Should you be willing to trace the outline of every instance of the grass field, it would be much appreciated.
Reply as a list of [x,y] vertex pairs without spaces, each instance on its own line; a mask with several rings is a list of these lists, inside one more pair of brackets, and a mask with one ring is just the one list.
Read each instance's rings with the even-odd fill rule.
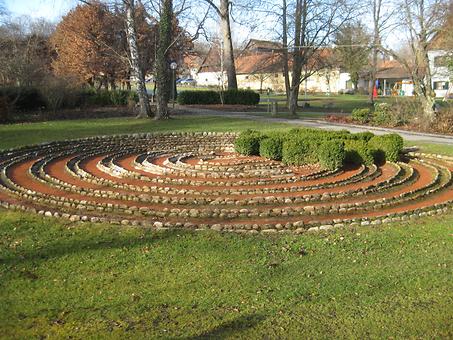
[[[453,338],[453,298],[453,215],[424,219],[411,224],[395,224],[381,227],[349,229],[316,234],[263,236],[245,236],[204,231],[200,232],[176,231],[154,232],[147,229],[95,224],[79,224],[22,213],[0,210],[0,335],[5,338],[198,338]],[[229,131],[249,128],[268,129],[283,129],[289,126],[231,119],[185,117],[163,122],[129,119],[111,119],[0,126],[0,149],[32,143],[102,134],[191,130]],[[425,150],[450,151],[452,147],[425,145]]]

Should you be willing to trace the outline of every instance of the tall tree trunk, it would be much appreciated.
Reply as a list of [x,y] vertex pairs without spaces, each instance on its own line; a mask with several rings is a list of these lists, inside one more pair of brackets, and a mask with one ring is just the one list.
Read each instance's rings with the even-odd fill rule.
[[172,0],[162,0],[162,11],[159,23],[159,45],[157,53],[156,68],[156,77],[157,95],[156,93],[157,109],[155,120],[169,118],[168,104],[169,98],[169,94],[171,90],[171,80],[168,56],[171,43],[172,31],[173,7]]
[[129,46],[131,60],[130,61],[132,69],[132,72],[136,79],[137,83],[137,92],[139,99],[139,108],[140,108],[138,116],[139,118],[143,118],[151,116],[151,108],[149,102],[148,96],[146,90],[145,79],[144,75],[140,61],[137,41],[137,37],[135,21],[135,0],[123,0],[126,8],[126,26],[127,28],[126,33]]
[[372,62],[370,74],[369,89],[369,99],[370,103],[374,103],[373,91],[375,84],[376,80],[377,68],[377,64],[378,50],[380,42],[380,28],[381,14],[382,0],[373,0],[372,4],[373,6],[373,26],[374,24],[373,33],[373,39],[372,58]]
[[236,71],[234,61],[234,55],[232,39],[231,34],[230,19],[229,8],[229,0],[220,0],[220,9],[219,7],[221,32],[223,40],[223,54],[224,64],[227,75],[228,85],[228,89],[236,89],[238,88],[236,75]]
[[283,51],[282,55],[283,63],[283,70],[285,85],[285,89],[287,106],[289,109],[290,89],[290,83],[289,72],[288,59],[289,61],[288,52],[288,40],[287,33],[288,35],[287,16],[287,1],[283,0],[282,7],[283,11],[282,12],[282,30],[283,32],[282,37]]
[[298,100],[303,60],[302,55],[300,48],[304,44],[305,38],[305,32],[306,4],[306,0],[296,0],[295,17],[295,44],[294,42],[295,47],[292,53],[292,57],[293,61],[292,66],[292,76],[290,89],[289,106],[289,112],[293,115],[297,115]]

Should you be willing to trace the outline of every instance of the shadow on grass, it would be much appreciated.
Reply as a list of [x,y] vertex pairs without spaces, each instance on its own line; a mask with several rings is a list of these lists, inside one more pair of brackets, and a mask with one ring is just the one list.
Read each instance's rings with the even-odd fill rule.
[[176,237],[182,231],[176,230],[170,230],[163,232],[150,232],[143,235],[129,236],[115,235],[95,235],[91,238],[84,237],[83,239],[78,238],[68,241],[56,241],[40,248],[33,249],[29,249],[0,257],[0,264],[9,265],[13,265],[30,261],[45,261],[51,259],[84,252],[89,251],[95,251],[109,249],[116,249],[146,245],[152,244],[156,242]]
[[223,338],[227,336],[233,336],[239,334],[237,333],[248,329],[254,327],[266,319],[263,315],[255,314],[247,314],[238,317],[232,320],[224,322],[221,324],[209,330],[198,335],[184,338],[188,340],[201,339],[216,339]]

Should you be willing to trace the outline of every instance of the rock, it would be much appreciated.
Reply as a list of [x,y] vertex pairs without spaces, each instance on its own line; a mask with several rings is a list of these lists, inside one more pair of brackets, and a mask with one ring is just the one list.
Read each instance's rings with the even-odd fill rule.
[[162,222],[156,221],[153,223],[153,226],[156,228],[163,228],[164,224]]
[[211,229],[214,230],[219,231],[223,230],[223,229],[222,225],[218,224],[215,224],[211,226]]

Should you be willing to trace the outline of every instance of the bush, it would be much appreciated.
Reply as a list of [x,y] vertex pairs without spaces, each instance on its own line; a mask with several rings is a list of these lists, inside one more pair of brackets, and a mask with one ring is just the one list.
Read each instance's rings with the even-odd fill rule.
[[283,138],[275,136],[276,137],[271,137],[265,138],[260,142],[259,151],[260,156],[268,159],[277,160],[282,160],[282,158]]
[[178,103],[182,105],[190,105],[199,104],[203,105],[216,104],[221,104],[220,96],[218,92],[209,90],[210,91],[183,91],[179,93],[177,100]]
[[7,99],[5,96],[0,96],[0,124],[7,123],[9,120],[8,111],[9,111]]
[[293,137],[288,139],[283,142],[282,155],[282,159],[283,163],[290,165],[303,165],[317,163],[318,161],[315,144],[312,140],[304,137]]
[[383,125],[385,126],[392,125],[392,106],[387,103],[375,103],[375,108],[372,119],[373,123],[377,124],[378,125]]
[[441,109],[432,127],[433,130],[437,132],[444,133],[453,133],[453,104],[451,104],[447,106],[442,108]]
[[255,105],[259,104],[260,100],[260,95],[257,93],[251,90],[226,90],[228,91],[224,91],[223,96],[224,100],[224,104],[235,105],[235,104],[244,105]]
[[367,142],[372,138],[374,137],[374,134],[368,131],[364,132],[357,133],[353,135],[353,139],[366,141]]
[[288,132],[274,132],[263,135],[253,130],[248,130],[240,134],[235,143],[236,152],[246,155],[260,155],[268,159],[279,160],[288,165],[302,165],[318,163],[326,169],[335,169],[340,167],[345,163],[358,165],[363,164],[370,165],[377,161],[382,161],[386,159],[390,161],[396,161],[403,147],[403,139],[398,135],[394,134],[377,137],[370,132],[352,134],[346,131],[327,131],[305,128],[293,129]]
[[234,144],[236,152],[237,152],[243,155],[259,155],[260,145],[260,141],[263,137],[260,133],[254,130],[247,130],[242,132],[236,140]]
[[[378,156],[380,159],[377,160],[381,161],[385,160],[388,161],[395,162],[399,160],[399,155],[403,148],[403,141],[402,137],[397,134],[387,134],[389,135],[376,136],[371,139],[369,143],[370,147],[378,151]],[[381,153],[381,157],[379,157],[379,153]],[[383,153],[384,159],[382,159],[382,155]]]
[[344,144],[342,141],[331,140],[323,142],[320,146],[318,153],[319,160],[320,166],[328,170],[334,170],[343,166],[345,158],[345,153]]
[[20,111],[28,111],[37,110],[42,108],[46,106],[46,102],[41,93],[37,88],[33,87],[8,87],[0,89],[0,97],[5,97],[8,104],[13,105],[15,110]]
[[355,109],[352,111],[351,118],[354,121],[363,124],[368,123],[370,119],[371,115],[371,110],[368,108],[363,108],[361,109]]
[[[179,104],[184,105],[195,105],[197,104],[202,105],[221,104],[221,96],[219,92],[209,90],[211,91],[186,91],[180,92],[177,100]],[[239,104],[242,105],[257,105],[260,100],[260,95],[254,91],[248,90],[227,90],[222,93],[224,104],[233,105]]]
[[345,163],[357,165],[363,164],[370,165],[374,163],[374,150],[370,149],[367,142],[362,140],[346,140],[345,143]]
[[131,97],[137,101],[138,99],[136,92],[129,91],[125,90],[97,90],[89,89],[79,94],[81,104],[91,106],[122,106],[128,105],[128,102]]

